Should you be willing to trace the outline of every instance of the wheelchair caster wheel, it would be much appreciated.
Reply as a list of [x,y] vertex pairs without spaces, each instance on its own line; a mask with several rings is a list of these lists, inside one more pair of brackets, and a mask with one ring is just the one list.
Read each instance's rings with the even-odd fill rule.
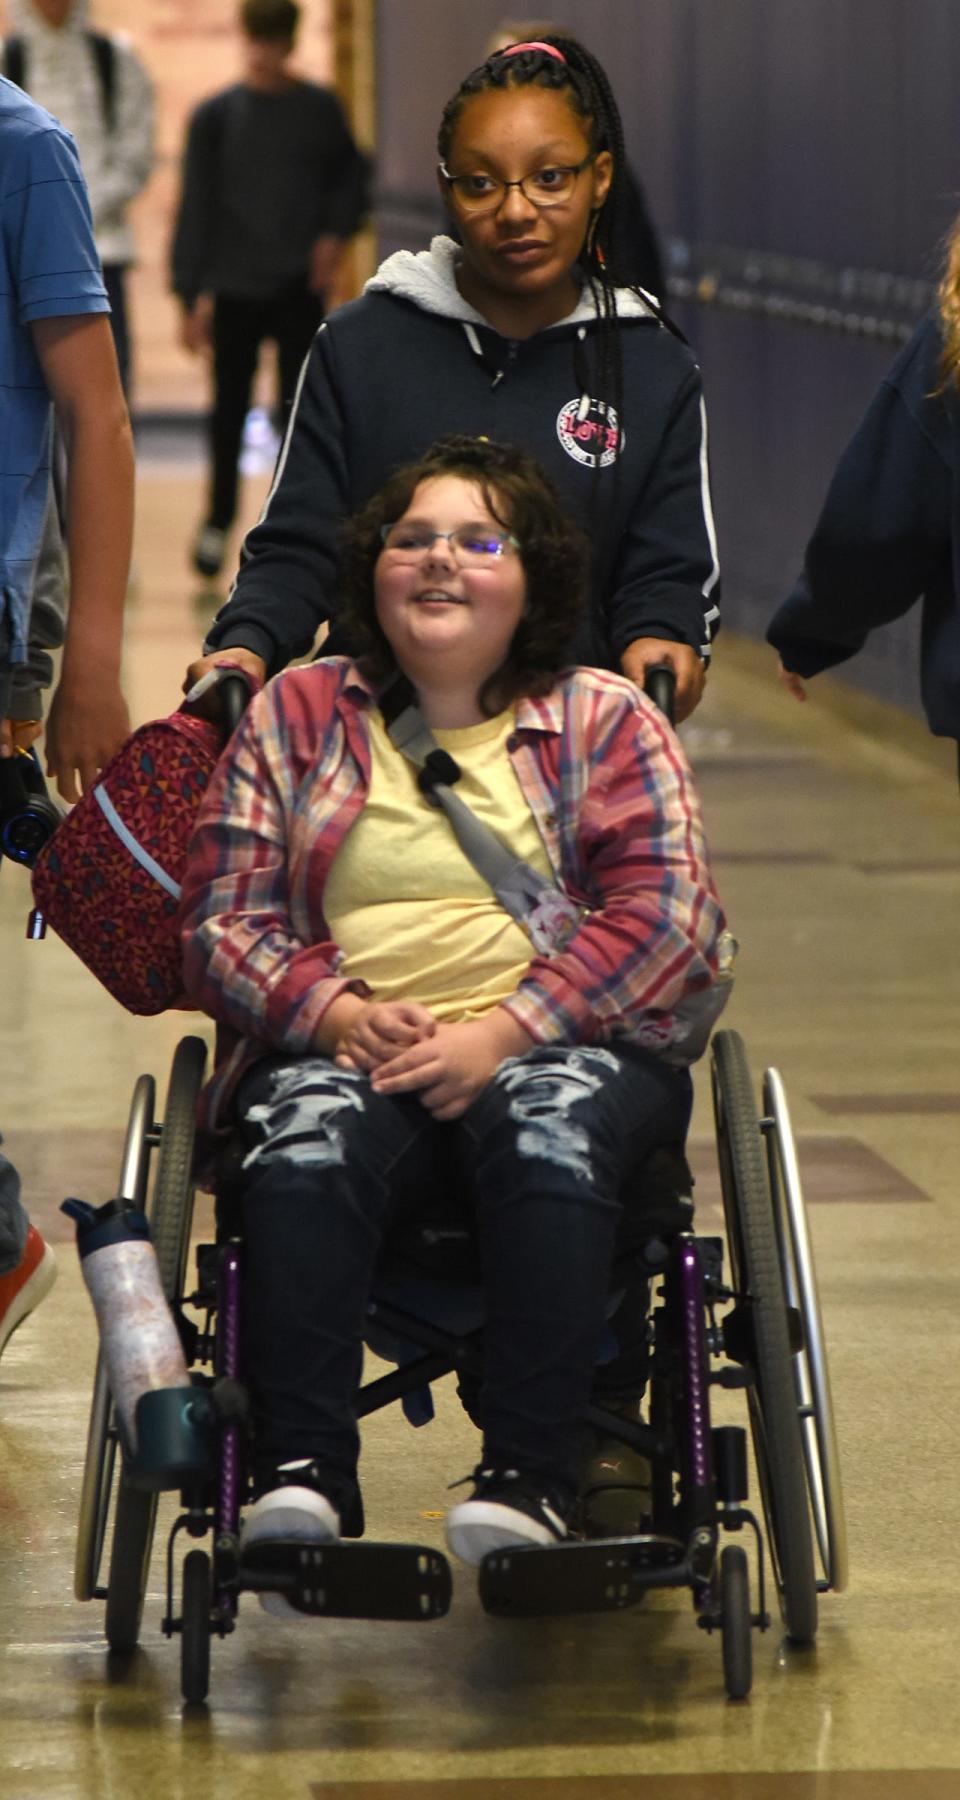
[[720,1606],[724,1679],[728,1696],[736,1701],[748,1696],[752,1683],[752,1646],[748,1567],[746,1552],[740,1546],[727,1546],[722,1552],[720,1564]]
[[189,1704],[200,1704],[206,1700],[209,1687],[211,1625],[210,1620],[211,1596],[210,1561],[206,1553],[195,1549],[184,1560],[181,1635],[181,1687],[184,1700]]

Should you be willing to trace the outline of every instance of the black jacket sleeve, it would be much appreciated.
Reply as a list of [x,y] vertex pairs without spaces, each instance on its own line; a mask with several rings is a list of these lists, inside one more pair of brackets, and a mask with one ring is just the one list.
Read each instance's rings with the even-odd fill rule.
[[240,568],[234,588],[209,630],[205,649],[244,646],[265,659],[271,674],[311,649],[319,627],[332,617],[341,524],[351,510],[346,453],[346,438],[330,328],[324,324],[317,335],[302,372],[299,387],[268,500],[259,521],[244,543]]
[[183,164],[181,196],[175,225],[171,258],[173,291],[189,307],[208,284],[207,257],[214,238],[220,141],[223,124],[216,100],[198,107],[189,124]]
[[346,239],[354,235],[360,228],[369,209],[372,161],[356,144],[339,101],[333,93],[326,93],[329,151],[324,160],[320,227],[321,231]]
[[839,463],[806,554],[803,574],[772,620],[766,635],[788,670],[806,678],[851,657],[861,648],[871,630],[904,614],[934,584],[941,582],[951,554],[951,478],[948,400],[938,389],[939,334],[927,323],[880,388]]
[[687,643],[706,659],[719,626],[719,568],[708,477],[706,421],[699,371],[694,367],[682,385],[668,417],[653,468],[628,521],[614,583],[606,608],[608,637],[618,659],[637,637],[657,637]]

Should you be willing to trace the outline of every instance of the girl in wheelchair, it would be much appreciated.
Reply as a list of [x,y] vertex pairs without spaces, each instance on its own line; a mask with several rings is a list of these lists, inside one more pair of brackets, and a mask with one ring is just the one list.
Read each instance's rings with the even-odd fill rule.
[[[357,661],[335,656],[281,673],[252,703],[219,765],[204,802],[183,883],[182,920],[187,996],[219,1022],[218,1067],[201,1106],[208,1133],[239,1132],[244,1149],[237,1193],[246,1248],[244,1358],[254,1417],[254,1502],[245,1519],[243,1545],[272,1538],[334,1539],[356,1514],[359,1441],[354,1409],[370,1285],[389,1224],[455,1160],[467,1181],[486,1299],[481,1455],[470,1494],[447,1515],[450,1548],[471,1564],[495,1547],[551,1543],[568,1535],[576,1501],[582,1422],[603,1327],[620,1201],[632,1173],[657,1145],[682,1142],[689,1108],[688,1063],[702,1052],[725,991],[715,980],[723,917],[711,880],[696,798],[679,742],[653,704],[620,675],[564,665],[585,582],[585,547],[535,463],[515,449],[458,437],[397,472],[350,525],[343,561],[350,627],[365,648]],[[491,829],[507,870],[489,871]]]

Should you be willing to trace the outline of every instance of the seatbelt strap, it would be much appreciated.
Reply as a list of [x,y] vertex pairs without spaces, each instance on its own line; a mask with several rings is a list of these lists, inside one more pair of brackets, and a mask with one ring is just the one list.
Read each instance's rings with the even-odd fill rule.
[[492,890],[505,909],[527,932],[536,950],[550,955],[563,948],[577,929],[585,912],[560,888],[518,856],[452,789],[461,772],[454,759],[439,747],[418,706],[415,691],[405,677],[396,676],[378,697],[391,744],[419,770],[419,786],[429,801],[443,811],[465,856]]

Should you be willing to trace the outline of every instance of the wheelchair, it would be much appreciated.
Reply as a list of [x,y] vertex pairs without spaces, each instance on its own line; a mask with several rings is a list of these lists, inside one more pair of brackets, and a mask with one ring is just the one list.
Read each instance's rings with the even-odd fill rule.
[[[633,1252],[635,1272],[649,1290],[647,1422],[636,1422],[594,1401],[585,1422],[650,1459],[650,1514],[637,1536],[582,1538],[488,1553],[478,1574],[484,1609],[504,1618],[631,1608],[654,1586],[690,1589],[698,1627],[720,1634],[724,1684],[730,1699],[744,1699],[752,1686],[752,1629],[768,1630],[768,1559],[787,1641],[803,1647],[816,1638],[819,1594],[844,1589],[849,1571],[839,1461],[818,1295],[794,1141],[783,1082],[772,1068],[764,1075],[760,1115],[742,1039],[727,1029],[714,1034],[710,1062],[728,1268],[721,1239],[696,1235],[690,1196],[678,1190],[650,1221],[650,1236]],[[188,1035],[175,1050],[163,1119],[156,1117],[154,1079],[142,1074],[135,1085],[121,1163],[119,1195],[148,1210],[163,1285],[183,1338],[192,1385],[145,1396],[139,1404],[135,1455],[122,1444],[102,1356],[96,1371],[82,1488],[75,1570],[76,1598],[105,1601],[106,1642],[116,1655],[129,1655],[138,1644],[161,1490],[179,1490],[181,1506],[167,1539],[165,1635],[179,1635],[182,1697],[195,1705],[208,1697],[212,1637],[233,1632],[244,1592],[280,1591],[303,1614],[434,1621],[449,1610],[453,1583],[446,1557],[430,1546],[362,1542],[363,1520],[344,1520],[345,1540],[325,1545],[270,1543],[239,1554],[240,1519],[247,1495],[245,1401],[238,1341],[244,1258],[218,1200],[216,1242],[198,1246],[195,1278],[187,1275],[194,1200],[194,1113],[207,1059],[204,1041]],[[358,1417],[400,1400],[416,1424],[429,1412],[429,1384],[454,1371],[467,1386],[478,1376],[483,1345],[479,1291],[391,1275],[376,1284],[368,1313],[367,1343],[397,1367],[360,1387]],[[744,1390],[763,1521],[748,1508],[747,1427],[711,1423],[711,1388]],[[176,1556],[183,1540],[193,1540],[183,1559],[177,1603]]]

